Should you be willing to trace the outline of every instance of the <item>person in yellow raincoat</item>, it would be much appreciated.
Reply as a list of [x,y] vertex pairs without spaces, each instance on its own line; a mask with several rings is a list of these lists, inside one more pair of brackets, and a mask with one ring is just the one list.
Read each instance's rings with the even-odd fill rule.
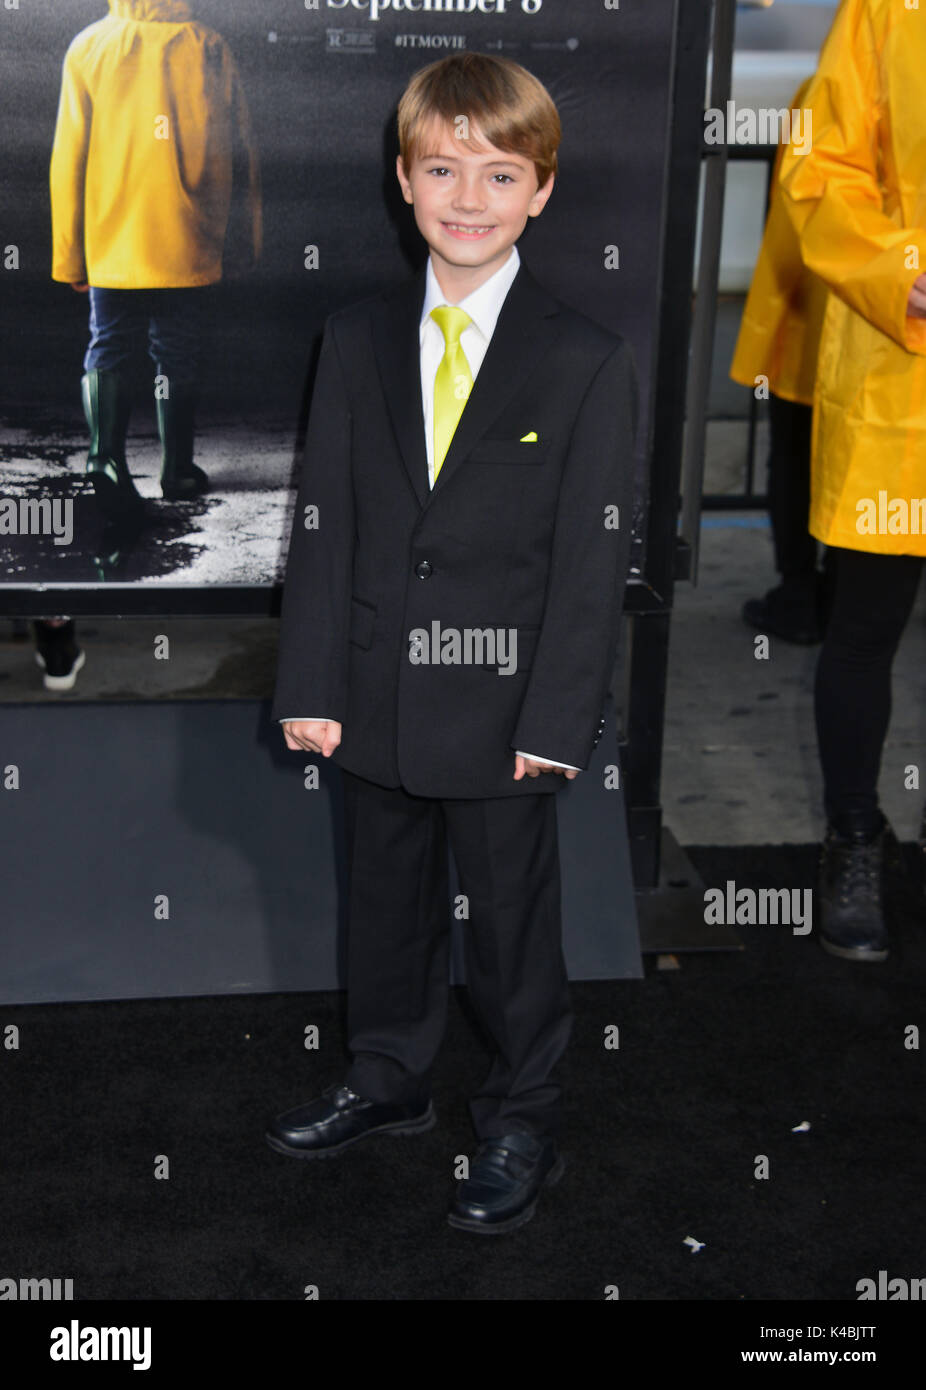
[[109,0],[110,15],[79,32],[65,55],[50,172],[53,252],[52,277],[90,295],[90,343],[85,357],[81,391],[91,437],[87,469],[103,512],[114,517],[136,514],[143,507],[124,457],[131,400],[128,368],[136,342],[145,332],[156,368],[155,397],[162,453],[161,488],[164,498],[189,499],[208,489],[208,477],[192,462],[196,392],[204,334],[211,314],[211,289],[226,273],[247,269],[261,254],[260,175],[247,106],[233,57],[222,37],[193,19],[190,6],[180,0]]
[[790,145],[782,158],[781,195],[799,237],[803,261],[830,289],[820,343],[814,399],[810,531],[835,551],[835,593],[816,673],[815,705],[827,824],[820,862],[821,940],[828,951],[851,960],[879,961],[890,948],[881,892],[886,853],[896,859],[896,840],[878,804],[877,783],[891,704],[891,670],[894,654],[913,607],[926,551],[926,219],[926,5],[912,7],[900,0],[842,0],[805,99],[812,127],[808,153]]
[[[770,202],[762,243],[744,309],[729,373],[732,379],[767,396],[770,439],[767,494],[776,565],[781,581],[761,599],[748,599],[743,608],[743,619],[756,629],[802,645],[820,641],[828,605],[829,551],[824,551],[823,570],[817,570],[817,543],[809,531],[811,418],[817,354],[828,289],[802,262],[799,239],[777,190],[784,143],[778,150],[770,186]],[[793,97],[788,110],[799,110],[810,82],[807,78]]]

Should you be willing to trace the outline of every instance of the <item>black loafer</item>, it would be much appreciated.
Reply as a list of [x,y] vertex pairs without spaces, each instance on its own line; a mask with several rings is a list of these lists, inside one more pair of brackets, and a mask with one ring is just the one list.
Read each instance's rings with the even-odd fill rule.
[[449,1224],[455,1228],[485,1234],[498,1234],[515,1229],[532,1219],[542,1188],[554,1185],[563,1175],[565,1165],[552,1137],[519,1131],[484,1141],[478,1148],[468,1178],[458,1183],[448,1219]]
[[320,1097],[274,1118],[265,1136],[268,1143],[275,1151],[302,1158],[321,1158],[336,1155],[352,1144],[374,1133],[413,1134],[431,1129],[437,1120],[431,1101],[424,1110],[399,1103],[381,1103],[363,1099],[344,1085],[335,1084],[325,1089]]

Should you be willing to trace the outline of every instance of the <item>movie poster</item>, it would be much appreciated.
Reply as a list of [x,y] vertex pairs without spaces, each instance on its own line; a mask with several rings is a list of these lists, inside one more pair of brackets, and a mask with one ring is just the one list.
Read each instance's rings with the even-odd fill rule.
[[[412,71],[448,53],[475,50],[512,57],[545,82],[564,123],[557,184],[541,217],[530,221],[518,248],[535,277],[561,298],[630,340],[636,359],[642,398],[637,444],[634,567],[642,569],[653,367],[659,295],[674,0],[330,0],[140,0],[186,12],[216,32],[232,62],[203,101],[204,159],[218,140],[229,146],[233,175],[221,279],[204,287],[203,312],[190,327],[197,364],[186,415],[175,400],[166,408],[150,324],[138,324],[117,399],[88,399],[89,293],[53,277],[51,173],[65,54],[75,34],[106,16],[107,0],[20,0],[1,10],[0,72],[6,117],[0,154],[5,201],[1,248],[3,307],[0,349],[0,604],[5,614],[48,611],[130,612],[133,590],[151,591],[162,612],[268,611],[283,574],[314,364],[326,315],[414,273],[425,251],[394,176],[396,103]],[[169,276],[171,225],[179,210],[164,204],[137,234],[138,260],[125,274]],[[87,471],[96,416],[123,428],[126,479],[97,484]],[[108,122],[114,141],[131,139],[116,91],[89,117],[71,83],[66,140],[76,142],[75,122]],[[59,144],[58,199],[79,201],[86,170],[70,172]],[[133,188],[103,190],[111,220],[133,217]],[[105,496],[124,481],[134,500],[130,514],[107,512]],[[151,145],[131,151],[132,178],[143,182]],[[150,139],[170,138],[170,112],[155,112]],[[184,491],[193,467],[202,471],[208,487]]]

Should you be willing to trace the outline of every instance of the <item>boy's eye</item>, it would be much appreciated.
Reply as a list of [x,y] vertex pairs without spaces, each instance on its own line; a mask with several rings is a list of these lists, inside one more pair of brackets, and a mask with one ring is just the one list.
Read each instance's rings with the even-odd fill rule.
[[[451,171],[445,166],[433,166],[427,170],[427,174],[438,176],[450,175]],[[514,179],[506,173],[499,172],[491,176],[493,181],[497,180],[504,184],[514,183]]]

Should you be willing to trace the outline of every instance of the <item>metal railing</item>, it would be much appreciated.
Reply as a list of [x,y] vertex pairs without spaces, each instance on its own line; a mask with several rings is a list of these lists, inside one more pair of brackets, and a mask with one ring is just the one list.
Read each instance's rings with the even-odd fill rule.
[[[703,510],[766,510],[768,505],[767,493],[755,493],[756,450],[759,416],[759,405],[754,392],[750,392],[747,422],[747,440],[744,467],[745,482],[743,492],[707,493],[701,495],[701,506]],[[773,168],[778,149],[778,145],[763,145],[729,144],[726,148],[727,165],[731,162],[762,162],[766,164],[765,214],[767,218]],[[716,366],[712,353],[711,370]],[[716,416],[707,419],[723,418]]]

